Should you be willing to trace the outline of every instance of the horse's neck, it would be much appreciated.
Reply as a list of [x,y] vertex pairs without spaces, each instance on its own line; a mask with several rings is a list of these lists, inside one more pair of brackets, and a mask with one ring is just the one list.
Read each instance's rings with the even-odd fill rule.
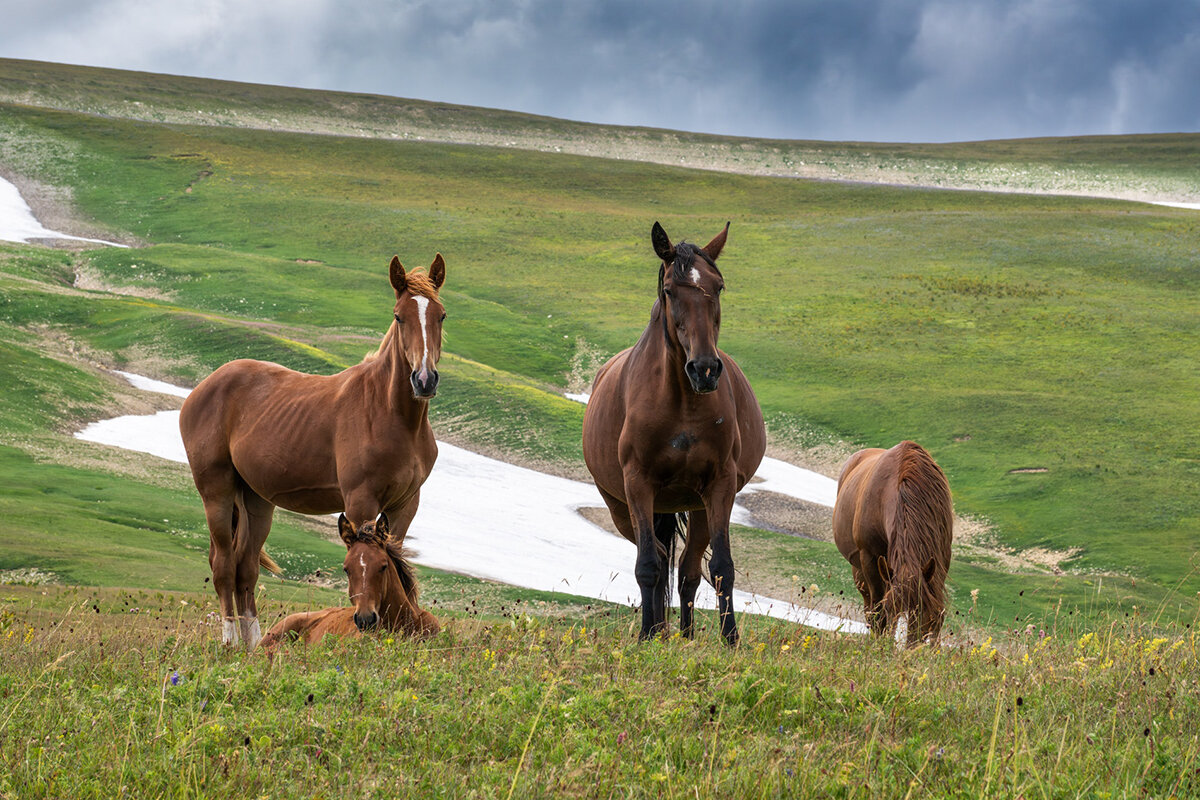
[[643,369],[641,365],[650,364],[655,366],[660,376],[659,392],[665,395],[664,399],[676,398],[681,401],[691,393],[685,371],[686,355],[676,339],[672,335],[664,320],[665,316],[660,304],[656,303],[650,321],[630,354],[630,361]]
[[394,565],[389,571],[389,576],[382,603],[384,623],[388,630],[399,631],[413,627],[416,621],[417,612],[400,583],[398,574]]
[[411,377],[412,370],[402,350],[397,324],[393,322],[386,333],[368,374],[380,384],[379,389],[388,399],[388,408],[417,426],[427,420],[428,404],[417,400],[412,396]]

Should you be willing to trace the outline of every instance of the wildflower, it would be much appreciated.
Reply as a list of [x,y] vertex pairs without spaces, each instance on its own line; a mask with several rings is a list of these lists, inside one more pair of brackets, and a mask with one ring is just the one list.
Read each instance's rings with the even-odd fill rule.
[[178,686],[183,680],[183,678],[177,670],[174,670],[169,677],[170,684],[173,686]]
[[625,740],[627,736],[626,732],[622,731],[618,735],[616,740],[618,745],[622,744]]

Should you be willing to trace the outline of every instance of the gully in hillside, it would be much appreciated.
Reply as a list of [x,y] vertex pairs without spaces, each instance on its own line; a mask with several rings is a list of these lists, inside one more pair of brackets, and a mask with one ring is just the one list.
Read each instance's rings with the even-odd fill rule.
[[702,556],[711,543],[710,575],[717,593],[721,633],[731,645],[738,639],[732,601],[734,567],[730,551],[729,526],[735,495],[754,474],[766,449],[763,417],[752,389],[736,363],[717,347],[724,279],[716,263],[725,244],[729,225],[702,248],[682,241],[675,245],[656,221],[650,239],[659,259],[658,290],[648,325],[635,345],[614,356],[597,374],[585,414],[583,429],[584,459],[620,533],[638,546],[635,573],[642,595],[642,639],[666,632],[667,585],[678,527],[686,511],[686,540],[678,568],[681,633],[693,636],[693,602],[701,577]]
[[329,514],[342,511],[356,528],[375,520],[382,511],[391,520],[393,534],[401,542],[418,507],[420,489],[437,459],[437,446],[428,419],[428,400],[436,394],[444,312],[438,294],[447,273],[440,253],[427,271],[406,272],[397,257],[390,262],[390,279],[394,292],[393,320],[378,349],[359,364],[331,377],[303,374],[272,363],[242,359],[225,364],[198,385],[181,408],[180,429],[195,483],[204,505],[210,536],[210,563],[223,617],[223,641],[232,646],[241,638],[250,649],[261,639],[254,592],[261,564],[269,561],[262,552],[276,506],[304,514]]

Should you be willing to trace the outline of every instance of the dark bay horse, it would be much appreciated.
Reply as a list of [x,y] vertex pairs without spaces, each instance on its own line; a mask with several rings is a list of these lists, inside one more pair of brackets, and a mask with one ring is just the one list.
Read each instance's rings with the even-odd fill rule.
[[327,634],[354,635],[375,629],[421,638],[435,635],[440,629],[437,619],[417,605],[419,592],[413,570],[399,541],[391,537],[386,514],[381,514],[376,521],[354,527],[343,513],[339,519],[339,532],[348,549],[343,567],[349,582],[349,593],[353,606],[292,614],[277,622],[262,639],[261,646],[270,650],[286,639],[298,638],[309,644],[314,644]]
[[444,309],[437,295],[445,279],[445,262],[439,253],[428,270],[406,273],[397,257],[392,259],[389,272],[395,295],[393,320],[376,353],[336,376],[305,375],[273,363],[238,359],[219,368],[197,386],[181,407],[180,428],[194,480],[204,505],[210,536],[210,563],[223,617],[223,642],[233,646],[240,637],[250,649],[261,637],[255,597],[260,555],[277,506],[303,514],[331,514],[342,510],[356,527],[375,520],[380,512],[386,513],[401,541],[418,508],[419,490],[437,459],[437,446],[428,419],[428,401],[437,391]]
[[678,566],[681,634],[693,637],[693,602],[701,577],[701,558],[711,542],[710,576],[717,593],[722,636],[732,645],[739,639],[733,609],[734,567],[730,550],[729,525],[735,495],[755,473],[766,448],[763,416],[750,385],[734,361],[717,347],[723,277],[715,262],[725,245],[729,224],[702,249],[683,241],[674,246],[657,221],[651,231],[651,243],[660,260],[657,296],[648,325],[635,345],[611,358],[597,373],[583,423],[584,459],[620,533],[638,546],[635,573],[642,595],[642,639],[665,633],[668,577],[674,548],[677,513],[688,512],[686,544]]
[[907,646],[912,647],[926,640],[937,641],[945,614],[944,586],[951,556],[953,514],[950,490],[945,476],[928,452],[914,442],[904,441],[889,449],[863,449],[850,457],[841,470],[833,519],[834,539],[839,551],[851,563],[854,581],[864,599],[866,619],[874,635],[892,632],[900,614],[908,616]]

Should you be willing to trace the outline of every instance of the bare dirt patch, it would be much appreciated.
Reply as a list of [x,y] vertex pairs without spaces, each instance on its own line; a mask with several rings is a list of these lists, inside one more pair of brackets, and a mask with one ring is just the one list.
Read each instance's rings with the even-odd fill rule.
[[821,541],[832,541],[832,508],[771,492],[757,491],[740,495],[737,502],[749,511],[754,518],[757,527]]

